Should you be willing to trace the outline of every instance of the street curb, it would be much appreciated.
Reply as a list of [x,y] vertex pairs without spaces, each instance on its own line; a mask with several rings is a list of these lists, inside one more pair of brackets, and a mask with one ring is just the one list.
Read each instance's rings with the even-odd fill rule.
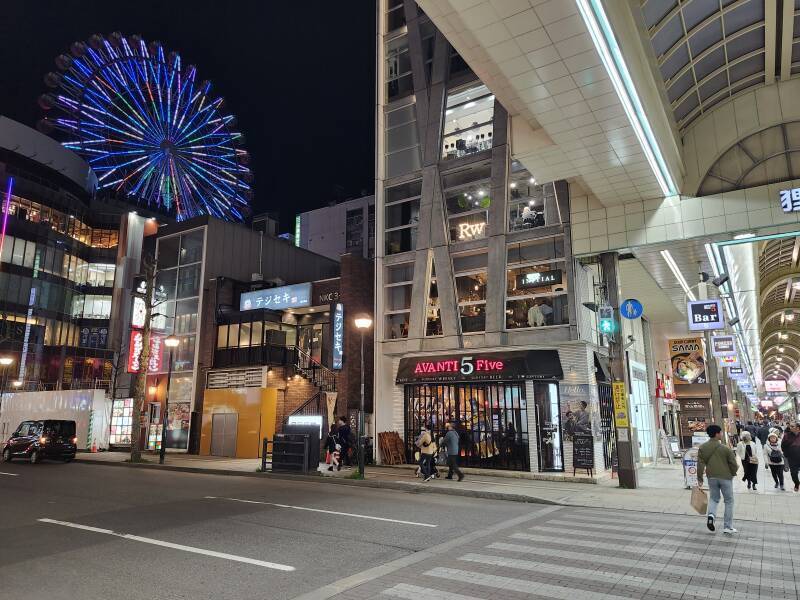
[[328,483],[340,485],[381,489],[387,489],[409,493],[426,493],[455,496],[538,504],[564,506],[564,504],[547,499],[525,495],[466,489],[460,489],[456,487],[439,487],[408,484],[399,482],[368,480],[356,480],[319,476],[253,472],[243,471],[231,471],[220,469],[211,469],[142,463],[111,462],[102,460],[84,459],[76,459],[73,464],[91,464],[126,468],[160,470],[200,474],[245,477],[291,481],[299,481],[313,483]]

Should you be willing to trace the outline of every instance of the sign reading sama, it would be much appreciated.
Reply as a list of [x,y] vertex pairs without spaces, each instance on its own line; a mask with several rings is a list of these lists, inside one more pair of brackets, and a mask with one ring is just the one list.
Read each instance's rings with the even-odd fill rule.
[[723,329],[724,327],[722,304],[720,300],[701,300],[687,302],[687,310],[689,321],[689,329],[693,331],[699,331],[719,329]]
[[311,283],[303,283],[243,293],[240,298],[240,311],[259,309],[281,310],[293,308],[299,308],[311,306]]

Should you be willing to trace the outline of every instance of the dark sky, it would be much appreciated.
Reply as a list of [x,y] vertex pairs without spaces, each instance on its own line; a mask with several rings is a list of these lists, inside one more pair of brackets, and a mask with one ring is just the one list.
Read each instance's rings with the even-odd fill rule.
[[36,98],[47,89],[42,80],[44,74],[55,69],[54,58],[77,40],[85,41],[91,34],[119,31],[126,35],[139,34],[147,41],[160,40],[166,49],[180,52],[184,65],[195,64],[198,69],[198,80],[211,80],[213,93],[225,97],[227,109],[238,118],[238,128],[244,133],[254,175],[253,212],[280,211],[283,230],[290,229],[295,213],[325,205],[330,201],[372,192],[374,171],[374,107],[375,3],[370,0],[171,0],[126,2],[90,0],[0,0],[0,113],[33,127],[42,114]]

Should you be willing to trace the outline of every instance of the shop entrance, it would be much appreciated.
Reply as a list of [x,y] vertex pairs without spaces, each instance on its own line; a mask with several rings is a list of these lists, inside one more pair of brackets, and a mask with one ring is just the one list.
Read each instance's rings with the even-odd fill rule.
[[539,470],[560,472],[564,470],[560,407],[557,383],[536,383],[534,387],[534,398],[536,415]]
[[314,360],[318,363],[321,363],[322,353],[323,329],[323,324],[318,323],[316,324],[304,325],[298,326],[298,338],[297,342],[300,349],[308,354]]
[[234,413],[218,413],[212,415],[211,448],[210,454],[213,456],[230,457],[236,457],[236,450],[238,419],[238,414]]
[[459,435],[461,462],[462,466],[525,471],[530,471],[527,414],[524,384],[518,383],[460,383],[444,385],[430,384],[405,385],[405,443],[408,462],[413,462],[416,449],[414,443],[423,424],[428,423],[437,438],[444,435],[446,421],[453,422]]

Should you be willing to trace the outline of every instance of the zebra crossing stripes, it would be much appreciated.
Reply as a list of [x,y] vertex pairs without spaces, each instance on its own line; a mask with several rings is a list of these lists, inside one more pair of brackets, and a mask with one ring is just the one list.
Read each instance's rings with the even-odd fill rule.
[[419,600],[419,598],[434,598],[437,600],[484,600],[474,596],[468,596],[460,594],[413,585],[401,583],[381,592],[381,595],[410,600]]

